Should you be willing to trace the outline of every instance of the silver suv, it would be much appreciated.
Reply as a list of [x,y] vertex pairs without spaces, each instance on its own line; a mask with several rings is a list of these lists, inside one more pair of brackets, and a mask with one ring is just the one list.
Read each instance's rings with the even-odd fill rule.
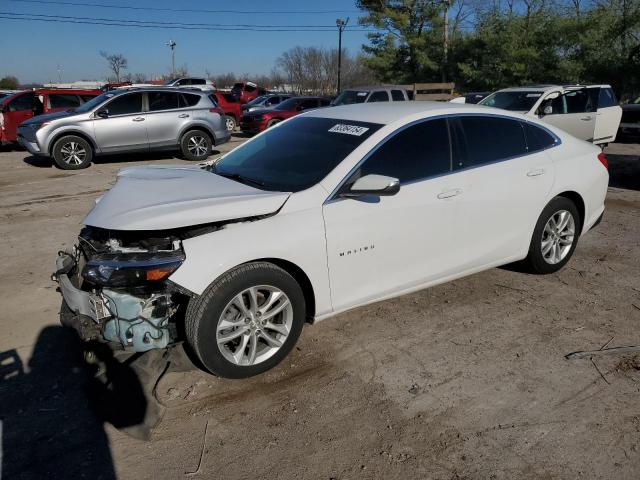
[[72,110],[38,116],[24,122],[18,127],[18,142],[32,154],[52,157],[61,169],[78,169],[88,167],[95,155],[128,152],[144,152],[152,150],[180,150],[185,159],[204,160],[211,154],[212,147],[229,141],[230,135],[226,128],[224,113],[207,92],[162,87],[130,90],[116,90],[105,93]]

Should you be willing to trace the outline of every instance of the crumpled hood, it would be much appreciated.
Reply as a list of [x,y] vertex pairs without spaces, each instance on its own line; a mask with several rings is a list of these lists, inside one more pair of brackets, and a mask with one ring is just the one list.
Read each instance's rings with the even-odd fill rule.
[[119,172],[116,183],[96,204],[83,221],[85,225],[114,230],[158,230],[197,225],[275,213],[285,202],[291,193],[264,191],[215,174],[196,165],[192,166],[146,166],[125,168]]

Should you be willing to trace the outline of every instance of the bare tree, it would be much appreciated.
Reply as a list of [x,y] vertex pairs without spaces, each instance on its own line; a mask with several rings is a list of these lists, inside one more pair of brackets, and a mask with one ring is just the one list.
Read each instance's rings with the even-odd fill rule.
[[121,78],[121,71],[128,68],[128,62],[124,55],[120,54],[110,54],[105,51],[100,51],[100,56],[104,58],[107,62],[112,72],[114,73],[116,82],[120,82]]

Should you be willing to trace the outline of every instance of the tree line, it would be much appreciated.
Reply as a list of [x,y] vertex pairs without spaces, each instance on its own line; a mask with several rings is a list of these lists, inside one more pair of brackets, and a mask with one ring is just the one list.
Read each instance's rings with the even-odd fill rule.
[[453,81],[459,91],[492,90],[504,87],[538,83],[610,83],[621,96],[629,96],[640,93],[640,0],[357,0],[357,4],[365,14],[358,23],[376,30],[368,35],[368,44],[363,45],[364,65],[371,69],[380,81],[398,83]]

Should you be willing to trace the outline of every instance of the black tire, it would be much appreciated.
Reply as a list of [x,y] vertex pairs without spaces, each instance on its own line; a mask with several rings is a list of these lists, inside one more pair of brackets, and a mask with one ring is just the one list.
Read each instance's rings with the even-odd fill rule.
[[53,160],[59,168],[66,170],[76,170],[86,168],[91,164],[94,154],[92,145],[82,137],[71,135],[61,137],[55,143],[52,150]]
[[269,121],[267,125],[267,128],[269,128],[281,122],[283,120],[277,119],[273,119]]
[[[256,262],[242,265],[224,274],[211,284],[200,297],[190,300],[185,315],[185,329],[187,341],[206,369],[218,376],[228,378],[245,378],[260,374],[276,366],[293,348],[302,330],[306,314],[305,300],[302,290],[294,278],[278,266],[267,262]],[[280,289],[289,298],[292,308],[292,323],[289,333],[281,347],[270,357],[260,363],[242,366],[231,362],[222,353],[216,339],[218,322],[226,307],[236,295],[248,288],[259,285],[268,285]]]
[[225,117],[225,121],[226,127],[228,131],[232,132],[236,129],[237,123],[234,117],[232,116],[226,115]]
[[[536,224],[530,244],[528,255],[523,262],[525,269],[531,273],[540,274],[547,274],[559,271],[569,260],[572,256],[577,246],[579,236],[581,231],[582,221],[578,210],[574,202],[567,198],[558,196],[552,199],[543,210]],[[544,258],[542,242],[546,238],[548,238],[549,233],[545,233],[545,228],[550,219],[562,211],[566,211],[571,215],[574,223],[574,232],[571,242],[570,247],[562,259],[556,263],[552,263]],[[567,235],[561,238],[568,240]]]
[[210,135],[201,130],[191,130],[184,134],[180,142],[181,152],[185,159],[192,160],[206,160],[211,155],[212,149],[212,141]]

